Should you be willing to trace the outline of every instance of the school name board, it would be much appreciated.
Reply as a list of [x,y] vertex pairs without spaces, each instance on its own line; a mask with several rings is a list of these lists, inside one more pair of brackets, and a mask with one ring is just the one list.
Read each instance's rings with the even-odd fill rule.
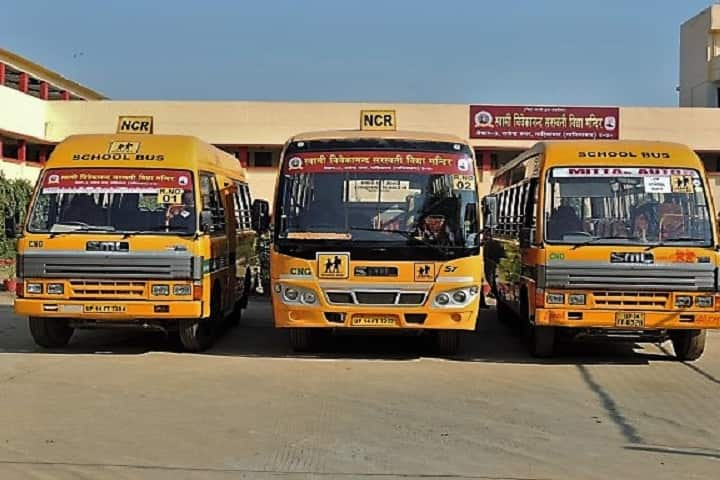
[[619,108],[611,107],[583,107],[471,105],[469,113],[470,117],[470,138],[501,140],[576,140],[580,139],[601,140],[618,139],[620,123]]

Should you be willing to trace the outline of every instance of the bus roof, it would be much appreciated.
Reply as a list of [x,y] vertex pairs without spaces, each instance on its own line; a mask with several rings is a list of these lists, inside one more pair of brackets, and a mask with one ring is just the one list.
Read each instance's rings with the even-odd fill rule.
[[305,132],[294,135],[290,140],[291,141],[335,140],[350,139],[395,139],[402,140],[458,143],[467,145],[468,141],[454,135],[425,132],[405,131],[383,131],[349,130],[336,130]]
[[[155,168],[172,168],[193,170],[206,169],[220,172],[237,179],[246,179],[246,173],[239,161],[233,156],[193,136],[176,135],[102,134],[71,135],[55,147],[45,168],[82,167]],[[139,155],[162,155],[164,160],[138,159]],[[77,158],[81,154],[86,158]]]
[[[614,162],[628,166],[661,166],[664,162],[676,167],[697,168],[700,162],[692,150],[685,145],[672,142],[632,140],[584,140],[576,141],[569,141],[555,141],[539,142],[528,150],[520,154],[501,168],[495,173],[496,177],[513,168],[527,159],[540,153],[545,153],[544,164],[551,158],[552,166],[600,165],[604,166]],[[652,154],[662,154],[669,153],[669,159],[660,157],[653,157]],[[591,151],[593,155],[586,155]]]

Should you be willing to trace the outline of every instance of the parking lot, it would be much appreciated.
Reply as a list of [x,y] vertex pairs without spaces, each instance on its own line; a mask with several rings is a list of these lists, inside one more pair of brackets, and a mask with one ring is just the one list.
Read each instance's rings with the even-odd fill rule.
[[706,355],[699,362],[684,364],[672,360],[670,346],[586,343],[563,346],[557,358],[542,362],[527,356],[523,342],[496,320],[494,310],[484,310],[477,331],[464,336],[461,356],[451,359],[434,358],[421,338],[407,337],[339,337],[314,355],[296,355],[290,351],[284,332],[272,329],[269,304],[255,301],[239,327],[226,333],[208,353],[197,355],[172,352],[160,335],[134,332],[80,332],[63,352],[44,353],[34,346],[24,321],[14,316],[9,305],[0,308],[0,478],[287,478],[510,478],[514,479],[617,478],[717,478],[720,467],[720,415],[717,408],[720,388],[720,335],[711,334]]

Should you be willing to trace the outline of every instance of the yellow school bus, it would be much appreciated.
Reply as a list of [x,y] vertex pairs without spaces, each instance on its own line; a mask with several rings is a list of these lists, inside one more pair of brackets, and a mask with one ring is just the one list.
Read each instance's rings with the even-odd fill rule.
[[475,165],[472,150],[466,142],[453,136],[405,132],[337,131],[301,134],[290,139],[284,147],[274,206],[274,231],[271,261],[272,300],[276,327],[289,329],[290,342],[297,351],[312,348],[314,336],[319,330],[435,332],[439,348],[446,354],[458,349],[458,330],[474,330],[478,313],[482,270],[479,243],[479,211]]
[[18,297],[15,303],[16,313],[28,316],[30,332],[38,345],[54,349],[66,345],[75,329],[124,327],[161,330],[179,338],[186,350],[196,351],[208,348],[221,321],[231,314],[236,321],[247,300],[251,279],[247,266],[253,254],[255,237],[251,216],[252,206],[245,172],[235,158],[193,137],[169,135],[96,134],[71,136],[55,148],[38,180],[22,236],[18,243]]
[[529,331],[530,351],[537,356],[552,356],[557,340],[588,335],[651,341],[671,340],[678,360],[695,360],[703,354],[706,330],[720,327],[716,219],[703,162],[687,147],[673,143],[630,141],[568,141],[539,144],[518,156],[497,172],[489,195],[483,199],[484,223],[484,255],[487,279],[498,302],[498,315],[502,320],[517,316]]

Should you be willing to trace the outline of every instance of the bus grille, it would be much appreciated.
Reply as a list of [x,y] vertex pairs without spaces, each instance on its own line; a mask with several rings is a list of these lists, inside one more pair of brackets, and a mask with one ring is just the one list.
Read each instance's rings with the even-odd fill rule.
[[635,292],[613,291],[593,291],[594,304],[597,306],[614,308],[633,307],[651,308],[661,309],[667,307],[670,294],[666,292]]
[[596,262],[566,262],[562,264],[551,264],[546,267],[544,276],[541,275],[540,281],[544,281],[546,287],[552,288],[602,290],[628,290],[632,292],[640,290],[689,291],[701,291],[714,290],[716,283],[715,267],[711,264],[678,264],[674,265],[662,264],[640,265],[607,264]]
[[70,299],[77,299],[100,298],[112,298],[135,299],[146,297],[146,282],[136,281],[102,281],[80,280],[72,280],[70,283]]
[[63,278],[88,280],[173,279],[200,279],[202,275],[202,257],[192,257],[189,252],[70,252],[44,251],[42,252],[27,252],[23,255],[20,267],[22,276],[29,278]]
[[334,290],[325,292],[330,304],[341,304],[345,305],[349,304],[366,305],[393,305],[418,306],[424,303],[426,296],[426,292],[409,292],[393,290],[373,291],[362,290],[348,291],[343,291]]

